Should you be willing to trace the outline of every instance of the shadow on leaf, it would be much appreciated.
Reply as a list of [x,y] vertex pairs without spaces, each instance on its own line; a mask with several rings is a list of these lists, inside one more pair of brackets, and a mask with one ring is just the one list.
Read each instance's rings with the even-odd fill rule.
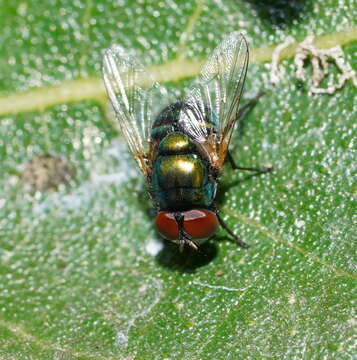
[[312,0],[292,0],[288,1],[284,0],[245,0],[254,6],[257,10],[259,16],[264,20],[270,23],[275,26],[282,28],[287,26],[291,26],[295,22],[299,21],[305,17],[307,13],[311,11],[312,4]]
[[174,270],[185,273],[194,273],[197,268],[204,266],[210,263],[217,255],[218,250],[216,245],[210,241],[205,243],[200,246],[198,251],[190,248],[186,248],[181,252],[176,244],[169,242],[170,241],[165,242],[164,247],[156,257],[157,261],[160,265],[169,269]]

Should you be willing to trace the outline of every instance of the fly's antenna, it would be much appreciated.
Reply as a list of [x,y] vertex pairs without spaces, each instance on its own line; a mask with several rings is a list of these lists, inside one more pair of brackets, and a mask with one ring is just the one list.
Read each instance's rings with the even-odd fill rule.
[[175,212],[174,215],[176,221],[178,226],[179,232],[179,246],[180,252],[182,252],[186,244],[195,250],[199,250],[197,245],[192,239],[192,238],[184,229],[183,222],[184,224],[184,214],[181,212]]

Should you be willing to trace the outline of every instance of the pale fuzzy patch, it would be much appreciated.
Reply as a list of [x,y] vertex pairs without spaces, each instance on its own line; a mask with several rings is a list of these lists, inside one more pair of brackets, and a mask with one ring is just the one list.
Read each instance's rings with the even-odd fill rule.
[[[345,61],[344,54],[341,46],[337,46],[327,49],[317,49],[313,42],[314,37],[310,35],[297,46],[296,53],[294,59],[296,77],[303,82],[307,81],[306,76],[306,70],[304,65],[308,59],[312,65],[312,82],[308,92],[318,94],[332,94],[344,86],[347,81],[350,79],[357,88],[357,78],[356,73],[352,68],[350,64]],[[279,59],[283,50],[295,42],[295,39],[290,36],[282,43],[278,45],[273,52],[272,57],[270,77],[270,81],[274,86],[281,81],[285,75],[285,69],[279,65]],[[329,75],[329,63],[333,63],[337,66],[339,73],[335,82],[331,76],[329,79],[328,86],[325,88],[321,87],[320,85],[324,78]]]
[[[345,61],[343,51],[341,47],[337,46],[327,49],[319,49],[314,46],[313,41],[314,40],[313,36],[308,36],[304,41],[299,44],[295,57],[296,77],[302,81],[306,81],[306,72],[304,68],[304,63],[306,59],[310,59],[312,66],[312,85],[310,88],[310,93],[319,93],[332,94],[337,90],[343,87],[345,83],[349,80],[353,81],[354,86],[357,86],[357,79],[355,71],[351,68],[350,64]],[[329,63],[334,62],[340,72],[337,77],[337,82],[334,82],[330,77],[328,86],[325,88],[320,87],[320,84],[324,78],[329,74]]]
[[120,324],[116,328],[116,343],[117,347],[122,348],[126,348],[130,342],[129,335],[131,329],[139,318],[144,318],[148,316],[153,308],[157,305],[161,298],[163,293],[162,281],[158,279],[147,276],[146,281],[137,291],[137,295],[141,300],[138,302],[133,303],[133,307],[134,311],[130,315],[126,313],[124,314],[118,314],[116,310],[117,309],[113,309],[112,315],[118,318]]
[[147,253],[153,256],[155,256],[162,250],[163,246],[163,241],[158,240],[160,239],[151,238],[147,243],[146,245],[146,249]]
[[270,67],[271,70],[270,75],[270,80],[273,85],[275,85],[280,82],[283,78],[285,74],[285,70],[281,65],[279,68],[279,60],[281,52],[285,49],[290,45],[295,42],[294,38],[290,36],[288,36],[283,43],[279,44],[274,50],[272,56],[272,61]]

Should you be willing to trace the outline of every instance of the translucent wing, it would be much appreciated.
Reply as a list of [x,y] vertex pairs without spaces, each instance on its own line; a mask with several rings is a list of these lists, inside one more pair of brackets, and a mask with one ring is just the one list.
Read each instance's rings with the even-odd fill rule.
[[211,160],[215,166],[220,167],[223,165],[231,136],[237,117],[240,99],[243,90],[249,58],[248,45],[243,35],[237,32],[233,32],[225,38],[221,44],[216,48],[203,68],[200,75],[198,85],[193,88],[186,100],[191,110],[186,114],[187,122],[186,127],[188,132],[194,137],[197,142],[202,144],[210,155]]
[[167,98],[166,90],[158,85],[144,70],[142,66],[131,56],[126,53],[121,47],[115,45],[105,51],[103,63],[103,76],[105,85],[109,98],[114,109],[119,122],[120,128],[130,148],[144,175],[149,176],[151,169],[151,161],[149,153],[150,147],[150,134],[153,122],[157,114],[155,111],[155,104],[162,106],[163,100]]

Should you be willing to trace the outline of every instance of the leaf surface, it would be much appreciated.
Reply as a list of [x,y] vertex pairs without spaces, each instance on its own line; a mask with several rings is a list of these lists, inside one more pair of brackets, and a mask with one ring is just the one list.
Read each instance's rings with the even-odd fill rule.
[[[342,44],[348,62],[352,64],[357,49],[353,18],[354,2],[330,0],[292,2],[285,8],[278,7],[280,2],[240,1],[102,1],[80,0],[73,2],[54,0],[44,2],[28,1],[1,2],[0,27],[0,163],[0,358],[5,359],[281,359],[352,359],[356,349],[356,243],[352,240],[356,229],[353,219],[356,185],[353,181],[353,141],[356,113],[356,89],[351,82],[331,96],[308,94],[308,83],[297,84],[291,54],[280,65],[287,70],[284,79],[273,88],[268,82],[269,68],[262,62],[271,58],[272,46],[281,43],[290,34],[300,42],[310,33],[325,43]],[[197,74],[201,64],[224,35],[235,30],[243,30],[250,44],[253,61],[249,69],[244,100],[250,99],[263,87],[267,92],[233,135],[231,150],[240,166],[274,165],[275,173],[254,177],[227,168],[221,182],[220,205],[228,225],[252,246],[248,251],[236,247],[222,231],[196,254],[190,253],[179,254],[174,246],[167,246],[154,256],[159,246],[144,182],[111,120],[100,78],[101,59],[104,49],[115,43],[129,50],[180,93],[190,83],[184,79]],[[44,153],[62,156],[77,172],[69,186],[41,193],[28,191],[20,176],[27,160]]]

